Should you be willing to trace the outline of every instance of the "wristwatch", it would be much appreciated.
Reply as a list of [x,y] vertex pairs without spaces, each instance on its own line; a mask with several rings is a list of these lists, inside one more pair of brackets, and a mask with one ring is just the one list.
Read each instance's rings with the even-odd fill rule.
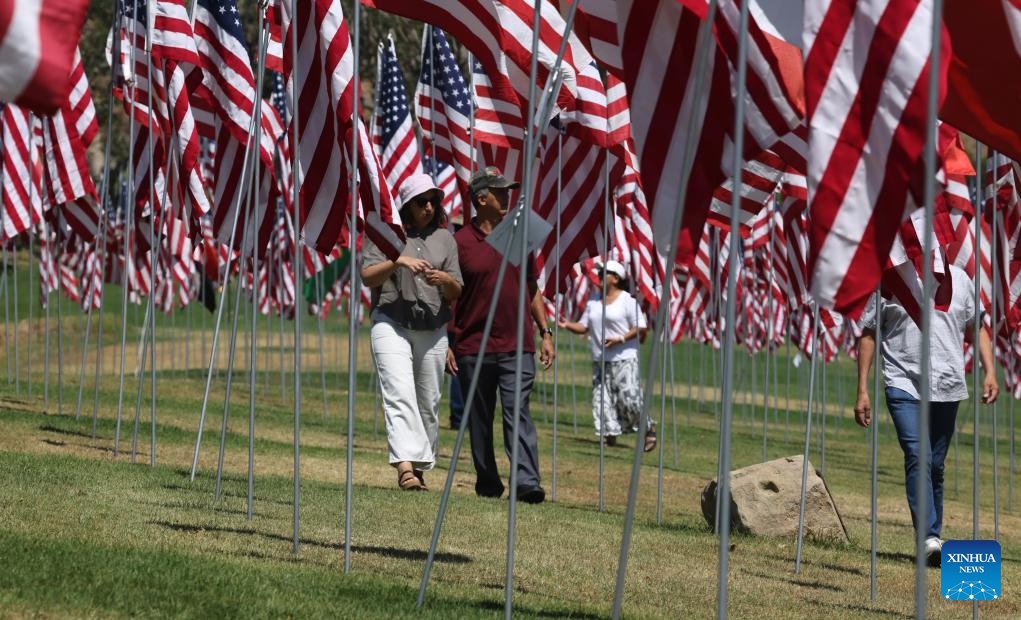
[[548,326],[547,327],[540,329],[540,334],[543,335],[548,335],[552,336],[553,334],[553,328]]

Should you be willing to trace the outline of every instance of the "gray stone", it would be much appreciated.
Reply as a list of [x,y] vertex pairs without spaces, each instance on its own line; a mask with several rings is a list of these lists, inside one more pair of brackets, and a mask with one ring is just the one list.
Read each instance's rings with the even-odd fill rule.
[[[732,471],[730,475],[731,507],[731,530],[758,536],[781,537],[796,536],[798,527],[803,459],[802,454],[778,459]],[[823,479],[809,462],[806,497],[805,520],[805,537],[848,543],[847,532],[831,495]],[[704,489],[701,496],[702,512],[708,524],[715,529],[717,481],[712,479]]]

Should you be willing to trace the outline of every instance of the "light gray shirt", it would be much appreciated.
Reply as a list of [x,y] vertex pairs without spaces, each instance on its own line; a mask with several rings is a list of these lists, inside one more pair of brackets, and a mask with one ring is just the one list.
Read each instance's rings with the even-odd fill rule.
[[[429,284],[422,275],[416,275],[406,269],[398,267],[380,286],[372,288],[372,311],[382,313],[402,327],[415,330],[433,330],[443,326],[451,317],[450,303],[443,298],[439,287]],[[423,231],[407,231],[407,242],[402,255],[425,259],[435,268],[446,272],[463,286],[463,280],[459,266],[457,247],[452,235],[445,228],[434,228]],[[388,260],[370,240],[366,239],[362,265],[369,266]]]
[[[967,273],[955,266],[950,266],[953,290],[950,306],[946,311],[932,310],[930,326],[930,402],[950,402],[967,400],[968,392],[964,368],[963,341],[965,329],[971,329],[975,313],[973,284]],[[883,373],[886,386],[900,389],[919,399],[921,333],[920,328],[897,300],[880,299],[880,309],[882,318],[880,350],[883,362]],[[876,321],[874,295],[858,323],[864,329],[875,329]]]

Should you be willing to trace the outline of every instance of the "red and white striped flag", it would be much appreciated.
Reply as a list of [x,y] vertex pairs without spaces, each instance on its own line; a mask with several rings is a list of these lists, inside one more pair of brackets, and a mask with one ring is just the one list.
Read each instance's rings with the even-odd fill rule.
[[[706,1],[663,0],[654,3],[631,0],[582,0],[579,18],[581,28],[588,33],[590,47],[599,60],[626,83],[631,98],[632,128],[646,191],[650,201],[657,243],[662,248],[675,241],[669,238],[673,213],[680,203],[680,169],[688,132],[698,131],[696,156],[686,194],[682,233],[679,243],[679,261],[690,261],[699,241],[711,196],[731,169],[735,74],[728,63],[736,61],[737,2],[729,0],[721,4],[714,23],[717,45],[707,60],[708,87],[701,101],[693,101],[695,44],[699,27],[706,14]],[[745,156],[754,156],[800,124],[800,104],[782,77],[780,58],[752,18],[749,24],[749,40],[753,49],[749,54]]]
[[[546,85],[563,39],[566,25],[555,5],[547,0],[422,0],[415,2],[400,0],[362,0],[363,4],[437,26],[466,46],[477,58],[501,94],[500,99],[515,100],[522,112],[527,113],[529,93],[533,19],[537,8],[540,12],[541,25],[538,46],[536,82],[540,91]],[[570,33],[561,66],[563,84],[557,96],[557,105],[550,117],[555,117],[559,111],[574,109],[577,93],[577,76],[592,60],[591,55],[574,35]]]
[[28,230],[42,219],[41,180],[42,176],[41,145],[34,128],[39,126],[39,121],[29,111],[12,104],[3,104],[2,109],[2,150],[0,164],[0,175],[2,179],[2,190],[0,194],[3,204],[3,240],[9,240]]
[[[317,0],[299,4],[297,15],[291,16],[287,5],[282,6],[284,32],[290,37],[292,27],[298,31],[298,58],[290,58],[290,45],[284,48],[285,74],[290,83],[296,80],[300,101],[290,101],[297,122],[300,143],[291,147],[298,149],[304,219],[303,233],[307,243],[324,253],[329,253],[337,243],[347,225],[350,203],[347,174],[357,166],[360,182],[357,208],[365,210],[360,218],[370,239],[388,256],[396,258],[403,249],[404,237],[392,195],[361,119],[357,117],[354,105],[354,68],[350,37],[338,0]],[[359,140],[359,162],[347,162],[353,140]]]
[[88,6],[88,0],[6,0],[0,9],[0,101],[12,102],[36,113],[47,114],[54,112],[65,102],[70,86],[68,79]]
[[[471,93],[442,30],[427,25],[423,36],[421,70],[415,93],[415,112],[422,129],[424,142],[430,144],[439,169],[443,169],[442,164],[452,164],[458,183],[456,189],[451,193],[441,184],[437,175],[437,184],[443,187],[448,198],[452,195],[467,195],[470,176],[479,167],[471,161],[477,156],[473,151],[469,134],[473,102]],[[454,208],[450,208],[447,215],[453,215]]]
[[388,36],[386,41],[379,44],[377,59],[378,64],[375,109],[373,115],[373,143],[376,147],[388,185],[398,189],[409,176],[422,173],[422,164],[407,98],[403,73],[398,62],[392,36]]
[[[879,280],[908,203],[909,183],[922,155],[925,142],[926,107],[933,18],[931,0],[810,0],[805,6],[805,84],[810,150],[808,177],[810,218],[808,268],[813,296],[823,305],[856,319],[864,307]],[[942,55],[939,84],[945,83],[947,54]]]

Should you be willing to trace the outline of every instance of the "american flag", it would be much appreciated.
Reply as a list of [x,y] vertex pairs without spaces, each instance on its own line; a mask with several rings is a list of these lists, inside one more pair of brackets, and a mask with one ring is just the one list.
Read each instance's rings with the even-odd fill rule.
[[[261,194],[255,200],[257,231],[247,241],[246,251],[257,243],[263,248],[273,224],[272,211],[267,206],[271,201],[276,137],[268,128],[271,124],[270,111],[263,108],[260,119],[254,119],[256,103],[256,82],[235,0],[197,0],[195,7],[195,42],[198,54],[198,63],[202,70],[202,87],[211,103],[213,127],[204,129],[218,142],[214,171],[216,179],[214,194],[214,229],[222,242],[228,242],[233,231],[236,247],[240,247],[245,223],[249,217],[247,196],[241,193],[247,181],[241,178],[248,140],[253,140],[260,164],[254,172],[250,162],[247,173],[253,177],[260,175],[259,186]],[[237,232],[230,228],[237,217]]]
[[[657,245],[664,248],[673,243],[670,226],[680,195],[680,171],[688,132],[698,131],[696,155],[686,193],[678,260],[688,261],[697,245],[711,195],[728,174],[732,165],[732,143],[735,75],[727,61],[736,62],[736,0],[722,1],[713,24],[718,44],[707,60],[708,87],[701,101],[692,100],[697,34],[705,13],[705,2],[690,2],[686,4],[702,8],[699,14],[678,1],[639,2],[632,0],[584,0],[578,17],[581,29],[589,33],[590,47],[599,61],[624,81],[631,96],[632,130],[646,192],[650,199]],[[749,22],[749,51],[745,156],[752,156],[774,143],[778,137],[800,124],[799,106],[789,87],[781,80],[780,61],[753,19]]]
[[[301,182],[303,232],[307,243],[328,254],[338,242],[346,226],[349,202],[347,174],[357,168],[360,179],[357,209],[365,209],[361,220],[370,239],[388,256],[396,258],[403,249],[404,237],[392,195],[361,119],[357,117],[354,102],[354,70],[350,36],[339,2],[335,0],[321,0],[316,3],[299,3],[297,15],[289,15],[290,6],[282,5],[283,31],[290,38],[292,28],[297,29],[299,57],[290,58],[290,46],[284,47],[284,66],[289,85],[295,83],[301,99],[292,103],[300,142],[290,147],[296,150]],[[345,161],[353,140],[359,140],[359,162]]]
[[[522,112],[527,113],[529,92],[533,18],[538,8],[541,18],[536,81],[540,89],[545,86],[562,41],[566,25],[557,8],[547,0],[422,0],[418,2],[399,0],[362,0],[363,4],[427,23],[443,29],[462,43],[477,57],[494,83],[494,87],[502,92],[501,99],[512,100]],[[573,109],[577,92],[577,74],[592,61],[590,54],[574,35],[570,33],[561,68],[565,79],[557,97],[558,110],[554,109],[553,117],[560,111]]]
[[[561,288],[569,274],[569,267],[580,259],[605,252],[606,248],[600,247],[606,222],[607,196],[605,191],[607,151],[571,135],[563,135],[560,122],[554,121],[544,136],[545,148],[539,162],[539,179],[536,187],[535,212],[557,231],[559,226],[559,237],[554,231],[535,254],[545,295],[552,299]],[[555,281],[558,271],[561,278],[561,282]]]
[[0,175],[2,175],[3,227],[3,240],[11,239],[28,230],[42,219],[41,176],[41,151],[35,128],[39,122],[29,111],[14,104],[0,104],[2,108],[2,159],[0,163]]
[[376,104],[373,121],[373,142],[376,146],[388,185],[398,189],[409,176],[422,173],[422,165],[416,136],[407,99],[404,76],[397,59],[392,35],[384,42],[380,42],[377,55],[378,67],[376,94]]
[[66,101],[69,75],[89,3],[85,0],[10,0],[3,3],[0,14],[0,101],[12,102],[37,113],[51,114]]
[[[469,133],[473,102],[471,93],[442,30],[426,25],[422,46],[423,50],[420,75],[416,86],[415,101],[415,112],[423,131],[423,141],[431,145],[432,151],[439,165],[452,164],[458,183],[458,189],[453,194],[467,195],[469,178],[477,166],[473,165],[474,154]],[[446,192],[447,197],[451,197],[451,192]]]
[[[933,18],[930,0],[891,2],[880,0],[849,1],[811,0],[805,5],[805,84],[810,152],[808,178],[810,212],[808,268],[813,296],[822,304],[856,319],[876,287],[906,208],[911,177],[921,157],[925,141],[926,103]],[[944,82],[946,64],[938,69]]]
[[[625,237],[631,257],[630,264],[633,277],[638,290],[653,313],[658,307],[659,289],[665,280],[662,262],[654,246],[651,217],[631,136],[630,112],[625,84],[611,74],[606,75],[606,109],[608,132],[606,139],[608,145],[612,145],[611,170],[611,189],[617,208],[617,214],[622,223],[620,229]],[[671,286],[676,286],[676,282],[671,281]]]

